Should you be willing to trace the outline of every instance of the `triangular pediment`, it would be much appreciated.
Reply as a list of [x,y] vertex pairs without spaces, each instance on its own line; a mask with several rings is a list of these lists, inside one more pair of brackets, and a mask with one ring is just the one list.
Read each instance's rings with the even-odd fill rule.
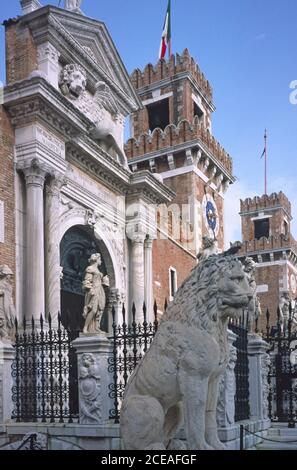
[[[122,105],[121,107],[126,110],[126,114],[130,113],[139,108],[140,104],[137,94],[131,82],[127,71],[104,23],[85,16],[54,7],[50,6],[39,10],[40,16],[43,16],[43,21],[38,21],[38,10],[34,15],[35,17],[32,22],[33,32],[35,36],[41,34],[44,36],[44,26],[48,28],[47,35],[61,54],[65,62],[74,62],[79,64],[86,68],[89,81],[94,85],[99,81],[103,81],[107,83],[111,89],[116,100]],[[43,29],[38,32],[39,24]]]

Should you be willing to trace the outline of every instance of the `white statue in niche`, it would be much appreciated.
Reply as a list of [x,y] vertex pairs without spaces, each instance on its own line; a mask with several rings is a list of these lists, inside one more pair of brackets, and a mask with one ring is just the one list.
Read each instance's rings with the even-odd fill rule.
[[11,281],[13,277],[13,273],[10,268],[6,265],[2,265],[0,268],[0,339],[9,338],[9,331],[13,329],[16,317],[15,307],[14,306],[12,292],[13,290]]
[[103,333],[100,327],[102,317],[106,304],[106,297],[104,289],[104,286],[109,286],[109,280],[108,276],[104,276],[99,269],[102,263],[100,254],[96,253],[91,256],[89,260],[89,265],[86,270],[82,288],[86,291],[85,299],[85,303],[83,315],[85,322],[83,333],[87,334],[90,333]]
[[87,74],[83,67],[77,64],[68,64],[63,69],[60,75],[59,85],[62,92],[89,120],[93,122],[94,126],[90,133],[91,137],[101,143],[104,150],[110,154],[114,153],[122,165],[128,168],[127,158],[124,151],[123,144],[123,129],[124,119],[119,110],[110,88],[106,83],[99,81],[96,85],[95,94],[92,96],[87,90]]
[[82,0],[65,0],[65,8],[66,10],[80,12],[80,8],[82,3]]
[[227,252],[222,254],[213,254],[196,266],[177,292],[162,319],[152,345],[130,378],[126,389],[121,411],[121,434],[126,450],[161,450],[182,448],[174,437],[184,423],[188,450],[226,449],[218,437],[216,416],[220,377],[225,372],[229,359],[229,351],[227,329],[229,318],[239,318],[253,296],[241,262]]

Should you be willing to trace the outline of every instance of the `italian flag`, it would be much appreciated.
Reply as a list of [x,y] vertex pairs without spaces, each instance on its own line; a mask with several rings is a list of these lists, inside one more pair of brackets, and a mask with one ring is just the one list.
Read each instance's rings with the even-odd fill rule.
[[171,54],[171,0],[168,0],[168,5],[164,24],[160,46],[159,59],[164,59],[168,47],[169,55],[170,58]]

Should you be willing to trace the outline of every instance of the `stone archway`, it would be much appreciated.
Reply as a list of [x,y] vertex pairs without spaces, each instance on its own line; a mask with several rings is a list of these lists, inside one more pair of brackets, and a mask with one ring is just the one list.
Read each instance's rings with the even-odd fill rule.
[[[83,315],[84,299],[84,294],[82,286],[85,270],[88,265],[88,260],[92,254],[97,252],[101,253],[102,261],[101,271],[109,276],[111,289],[115,284],[115,279],[113,266],[107,249],[102,241],[97,240],[94,236],[93,232],[88,226],[76,225],[67,230],[60,243],[60,264],[62,268],[61,291],[61,309],[62,323],[70,330],[72,339],[76,338],[82,330],[84,323]],[[101,323],[101,327],[104,331],[108,331],[108,309],[106,308]]]

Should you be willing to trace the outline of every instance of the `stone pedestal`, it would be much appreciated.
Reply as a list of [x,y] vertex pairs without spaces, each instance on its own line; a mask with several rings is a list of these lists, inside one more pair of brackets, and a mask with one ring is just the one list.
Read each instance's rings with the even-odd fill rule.
[[269,346],[258,334],[249,334],[248,337],[249,372],[249,385],[250,409],[251,419],[266,420],[268,419],[268,389],[267,385],[268,365],[269,357],[267,353]]
[[113,374],[108,372],[108,359],[113,355],[112,345],[108,339],[103,335],[82,335],[71,344],[76,350],[78,362],[79,407],[79,423],[86,425],[101,425],[108,422],[110,411],[114,405],[113,401],[109,396],[110,391],[109,386],[113,381]]
[[11,367],[14,359],[14,350],[10,341],[0,341],[0,425],[7,423],[11,419],[13,410],[12,393],[12,387],[13,383],[12,376],[12,371]]
[[59,89],[59,84],[58,86],[59,78],[59,60],[60,54],[53,45],[48,42],[46,42],[39,45],[37,51],[38,69],[45,74],[48,81],[57,89]]

